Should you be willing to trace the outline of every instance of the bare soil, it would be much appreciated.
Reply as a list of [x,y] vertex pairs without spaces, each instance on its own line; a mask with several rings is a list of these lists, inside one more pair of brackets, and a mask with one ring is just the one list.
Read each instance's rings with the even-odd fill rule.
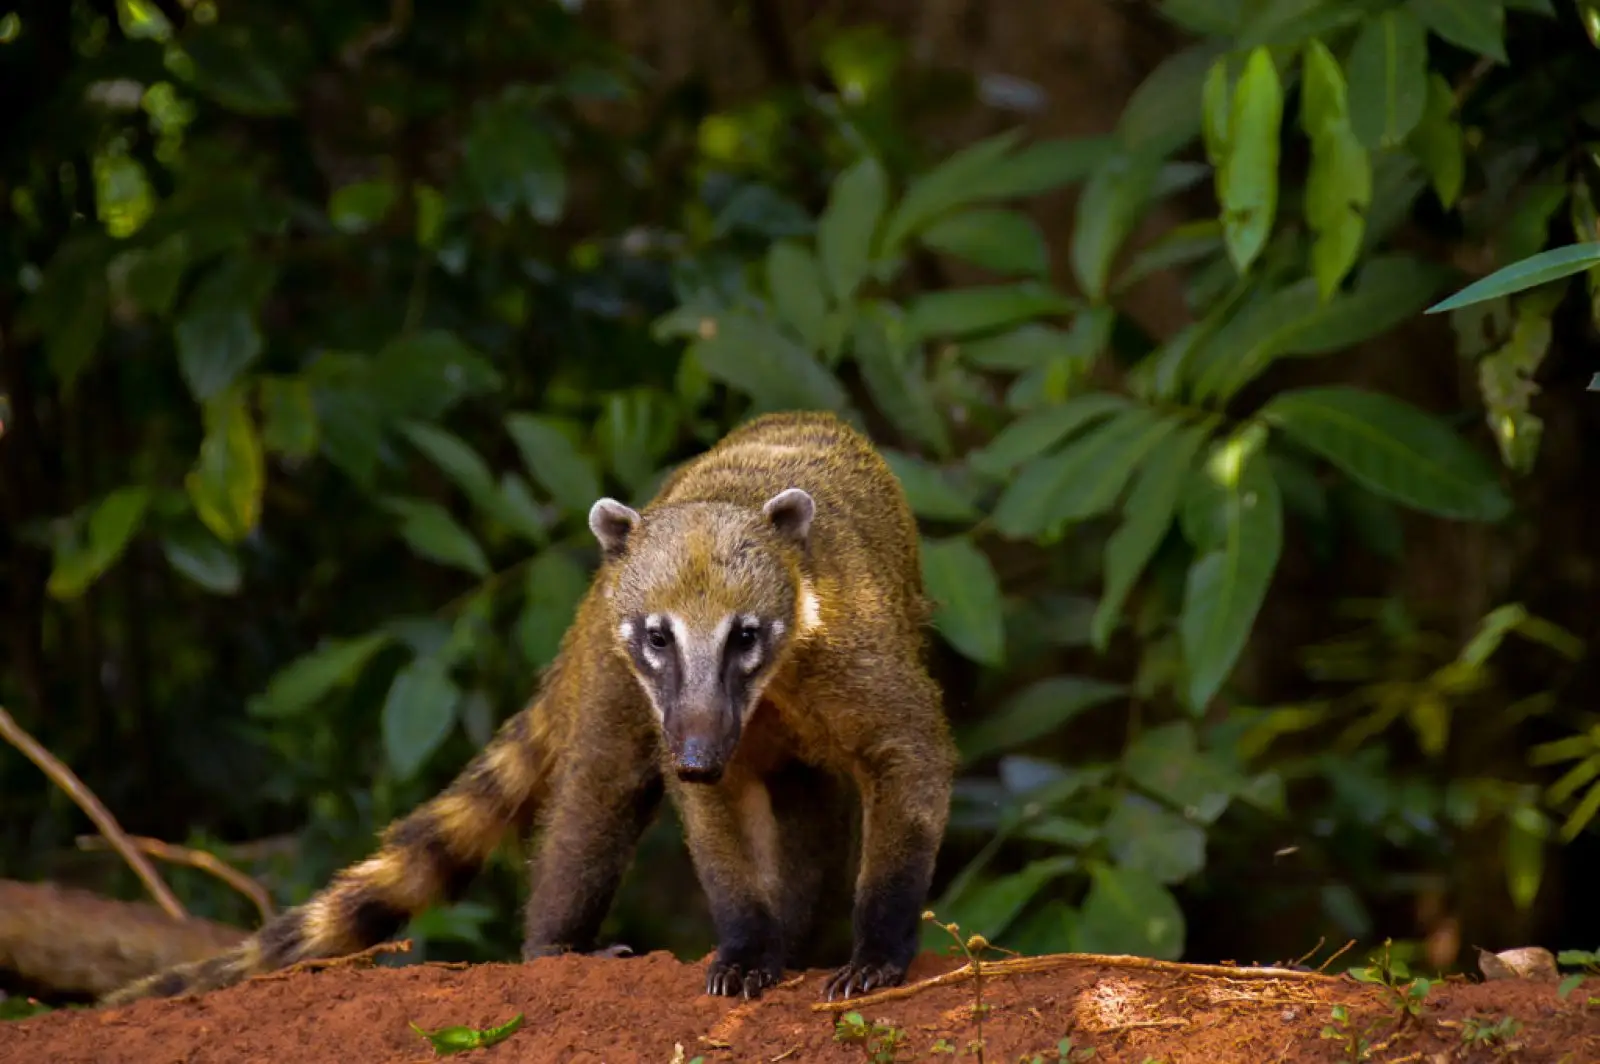
[[[703,995],[703,967],[654,953],[623,959],[565,956],[518,964],[346,967],[278,973],[204,996],[140,1002],[118,1010],[60,1011],[0,1026],[0,1062],[67,1064],[321,1064],[408,1064],[434,1059],[434,1051],[410,1024],[430,1030],[448,1026],[493,1027],[523,1013],[522,1027],[498,1045],[461,1054],[463,1064],[552,1061],[567,1064],[645,1064],[747,1062],[866,1061],[862,1048],[834,1042],[836,1013],[817,1008],[825,972],[804,972],[752,1003]],[[1460,1061],[1600,1063],[1600,1007],[1584,1007],[1600,985],[1595,979],[1562,1000],[1553,982],[1452,980],[1429,992],[1419,1019],[1400,1022],[1383,989],[1334,976],[1062,956],[1026,960],[1039,971],[985,976],[985,1061],[1056,1060],[1060,1039],[1095,1049],[1091,1061],[1137,1064],[1261,1064],[1358,1060],[1345,1045],[1321,1037],[1336,1005],[1346,1006],[1357,1033],[1373,1027],[1370,1060],[1390,1064]],[[965,1050],[978,1033],[973,1020],[974,983],[969,979],[908,987],[852,1003],[867,1020],[887,1020],[910,1036],[896,1060],[974,1060]],[[1474,1018],[1490,1025],[1508,1015],[1521,1025],[1510,1038],[1470,1047],[1463,1036]],[[958,961],[927,953],[912,967],[912,983],[957,970]],[[957,1058],[928,1052],[941,1037],[962,1052]]]

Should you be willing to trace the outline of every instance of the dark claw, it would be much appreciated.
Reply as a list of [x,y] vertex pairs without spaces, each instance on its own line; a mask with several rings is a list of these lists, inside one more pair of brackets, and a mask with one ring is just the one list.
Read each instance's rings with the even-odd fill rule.
[[627,944],[614,944],[594,951],[589,955],[598,957],[615,958],[621,958],[633,956],[635,952]]
[[833,973],[826,984],[826,1000],[832,1001],[839,996],[848,999],[854,994],[865,993],[898,985],[903,982],[906,972],[905,967],[891,962],[882,963],[852,962]]
[[766,988],[776,984],[778,977],[775,973],[758,968],[753,968],[747,971],[740,964],[718,961],[713,961],[708,968],[706,991],[709,995],[730,997],[739,996],[746,1000],[758,1000]]

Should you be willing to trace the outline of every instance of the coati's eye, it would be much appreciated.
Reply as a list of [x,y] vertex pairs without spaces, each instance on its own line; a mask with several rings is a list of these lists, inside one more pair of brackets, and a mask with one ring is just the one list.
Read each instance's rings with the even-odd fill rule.
[[647,630],[646,638],[649,646],[655,649],[665,649],[670,643],[670,637],[664,628],[652,628]]
[[760,634],[759,626],[747,624],[736,629],[734,633],[734,644],[736,648],[742,650],[755,646]]

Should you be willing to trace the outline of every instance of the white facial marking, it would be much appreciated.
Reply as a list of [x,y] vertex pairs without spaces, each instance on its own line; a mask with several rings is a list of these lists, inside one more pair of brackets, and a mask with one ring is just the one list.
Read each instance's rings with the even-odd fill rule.
[[822,626],[822,621],[820,613],[820,601],[814,589],[809,582],[804,582],[801,587],[799,624],[801,633],[808,633],[820,630]]
[[634,627],[632,621],[625,621],[620,624],[618,631],[622,642],[631,642],[634,632]]

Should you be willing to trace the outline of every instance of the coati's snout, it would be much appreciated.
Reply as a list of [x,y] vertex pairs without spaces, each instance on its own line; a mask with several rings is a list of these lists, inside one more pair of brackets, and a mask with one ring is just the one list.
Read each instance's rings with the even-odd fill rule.
[[682,714],[677,722],[669,718],[664,729],[673,769],[679,780],[691,783],[716,783],[721,779],[738,743],[740,728],[739,716],[726,713],[715,714]]

